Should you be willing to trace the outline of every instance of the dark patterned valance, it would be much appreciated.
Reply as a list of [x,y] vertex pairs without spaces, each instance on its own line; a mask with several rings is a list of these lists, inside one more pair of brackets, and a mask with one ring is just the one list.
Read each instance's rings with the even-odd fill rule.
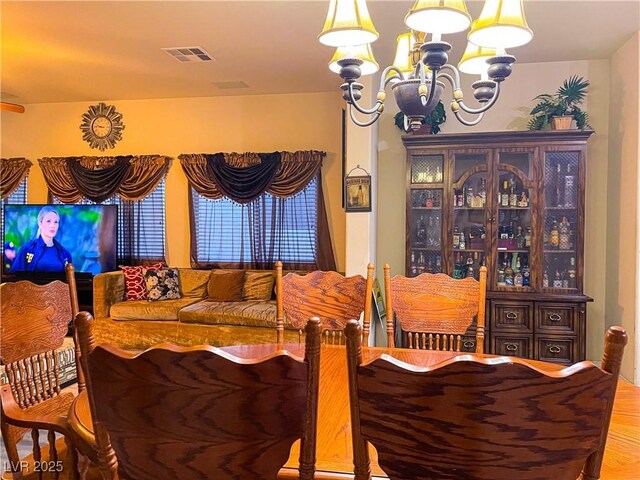
[[74,203],[79,201],[84,197],[95,202],[100,202],[116,194],[125,200],[139,200],[152,193],[167,173],[171,163],[172,158],[159,155],[142,155],[138,156],[92,157],[47,157],[38,160],[43,171],[45,179],[51,193],[64,203]]
[[0,198],[4,199],[11,195],[16,190],[20,184],[28,175],[32,162],[25,158],[12,158],[8,159],[2,158],[0,161]]
[[201,195],[210,199],[217,199],[227,197],[239,203],[249,203],[266,192],[281,198],[286,198],[302,191],[320,171],[325,152],[315,151],[296,151],[298,152],[248,153],[184,154],[179,156],[182,167],[192,187]]

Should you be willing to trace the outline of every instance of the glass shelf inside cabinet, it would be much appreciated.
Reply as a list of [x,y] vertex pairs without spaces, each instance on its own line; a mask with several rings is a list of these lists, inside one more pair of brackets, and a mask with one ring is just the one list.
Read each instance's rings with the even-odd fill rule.
[[577,207],[578,197],[578,185],[577,181],[579,160],[579,152],[546,152],[545,157],[545,206],[543,215],[544,221],[543,272],[542,287],[556,289],[577,289],[577,268],[576,264],[577,254],[576,244],[577,240],[578,211]]
[[442,190],[417,188],[411,190],[411,218],[409,258],[409,276],[414,276],[424,273],[442,273],[442,259],[441,255],[442,237]]
[[441,154],[437,155],[416,155],[411,158],[411,184],[417,184],[442,183],[444,180],[444,156]]
[[497,226],[496,287],[531,287],[531,255],[532,237],[530,192],[523,184],[519,177],[509,172],[500,171],[498,182],[498,219]]
[[461,189],[454,191],[454,212],[453,233],[452,274],[453,278],[471,277],[479,279],[479,268],[486,263],[486,240],[485,209],[487,194],[485,173],[481,172],[472,175],[465,181]]

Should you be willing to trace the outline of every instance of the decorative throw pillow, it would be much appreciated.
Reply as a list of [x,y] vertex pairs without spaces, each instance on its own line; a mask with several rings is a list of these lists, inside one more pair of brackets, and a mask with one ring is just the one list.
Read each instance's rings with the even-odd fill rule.
[[244,301],[254,300],[261,301],[266,301],[271,300],[274,286],[275,277],[273,272],[246,272],[242,295]]
[[147,270],[145,273],[145,278],[147,297],[148,302],[162,300],[177,299],[181,298],[180,289],[178,268],[169,268],[162,270]]
[[125,301],[140,300],[147,300],[147,295],[144,276],[145,270],[158,270],[162,268],[162,262],[156,264],[143,266],[121,266],[119,267],[123,272],[125,284]]
[[242,301],[242,291],[244,283],[245,274],[245,270],[212,270],[207,287],[209,301],[223,302],[230,301]]

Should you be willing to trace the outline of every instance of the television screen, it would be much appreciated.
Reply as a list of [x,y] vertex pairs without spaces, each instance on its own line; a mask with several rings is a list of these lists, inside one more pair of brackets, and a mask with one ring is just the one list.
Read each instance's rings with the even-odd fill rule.
[[15,205],[7,204],[4,208],[4,240],[3,269],[4,273],[32,272],[64,272],[66,263],[73,263],[76,271],[94,274],[116,270],[117,238],[117,205]]

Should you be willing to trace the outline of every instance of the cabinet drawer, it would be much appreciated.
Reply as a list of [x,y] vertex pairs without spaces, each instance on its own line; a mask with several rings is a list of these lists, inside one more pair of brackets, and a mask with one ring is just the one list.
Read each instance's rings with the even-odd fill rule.
[[560,334],[571,335],[578,335],[578,308],[576,305],[566,304],[542,303],[536,303],[536,310],[535,319],[536,329],[536,333]]
[[492,353],[498,355],[502,355],[526,358],[532,358],[533,353],[532,344],[532,336],[527,336],[492,334],[491,340],[492,344]]
[[576,337],[536,336],[535,345],[535,359],[538,360],[569,365],[577,362],[579,357],[578,344]]
[[[474,336],[470,336],[466,335],[462,337],[462,341],[460,351],[463,352],[468,352],[475,353],[476,351],[476,337]],[[487,338],[485,336],[485,347],[487,342]]]
[[492,302],[491,330],[497,332],[506,332],[533,333],[533,302]]

